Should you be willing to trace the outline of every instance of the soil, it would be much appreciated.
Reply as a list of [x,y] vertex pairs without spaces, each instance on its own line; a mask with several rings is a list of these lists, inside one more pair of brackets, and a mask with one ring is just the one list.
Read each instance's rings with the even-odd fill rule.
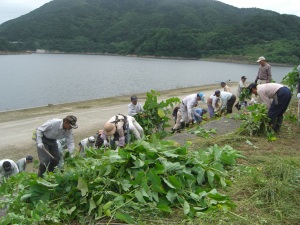
[[[95,135],[98,130],[102,129],[104,123],[112,116],[119,113],[127,114],[127,106],[130,102],[130,96],[119,96],[117,97],[80,102],[56,105],[52,105],[43,107],[5,112],[0,112],[0,150],[2,159],[8,159],[17,160],[28,155],[32,155],[37,161],[37,156],[35,142],[31,139],[33,130],[51,118],[63,118],[67,115],[75,115],[78,119],[77,123],[79,128],[74,130],[75,146],[84,138]],[[219,83],[214,85],[210,85],[177,89],[164,91],[159,91],[160,95],[158,102],[172,97],[177,97],[181,99],[187,95],[201,91],[208,97],[213,94],[216,89],[220,89]],[[239,124],[233,120],[225,118],[208,122],[204,125],[205,129],[213,128],[217,129],[217,135],[229,132],[237,128]],[[196,137],[195,135],[184,132],[178,134],[174,134],[173,138],[182,144]],[[143,104],[146,98],[146,93],[137,94],[140,104]],[[237,88],[237,83],[228,83],[234,95]],[[203,108],[207,108],[206,103],[200,102],[198,106]]]

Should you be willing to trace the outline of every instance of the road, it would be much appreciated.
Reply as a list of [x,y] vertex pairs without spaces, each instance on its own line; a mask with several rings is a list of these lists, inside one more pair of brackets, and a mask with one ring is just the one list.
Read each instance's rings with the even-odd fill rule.
[[[31,138],[33,130],[51,118],[63,118],[67,115],[75,115],[78,119],[78,129],[74,130],[75,147],[83,138],[96,134],[97,131],[102,128],[105,122],[111,117],[119,113],[126,115],[127,113],[127,105],[130,103],[129,96],[112,98],[103,105],[92,104],[94,106],[85,106],[83,102],[80,103],[80,107],[75,103],[70,107],[61,106],[57,112],[49,107],[44,107],[39,111],[44,112],[39,115],[37,110],[34,114],[29,110],[19,111],[17,115],[9,116],[15,112],[13,112],[6,114],[0,113],[0,147],[1,159],[8,158],[8,159],[17,160],[28,155],[32,155],[36,160],[37,158],[35,143]],[[216,85],[209,85],[211,86],[187,88],[180,89],[161,92],[161,96],[157,99],[160,101],[172,97],[177,97],[181,99],[190,94],[199,92],[195,90],[202,90],[207,97],[214,93],[214,90],[219,87]],[[139,100],[142,106],[145,100],[145,95],[137,95],[143,97]],[[199,107],[207,108],[205,102],[200,102]],[[237,92],[235,85],[231,88],[233,93]],[[44,113],[45,109],[47,109],[48,113]]]

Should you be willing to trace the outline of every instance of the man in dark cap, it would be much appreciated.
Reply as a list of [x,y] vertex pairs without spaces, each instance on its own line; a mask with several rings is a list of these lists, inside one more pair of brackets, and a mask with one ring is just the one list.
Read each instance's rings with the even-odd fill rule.
[[72,154],[74,150],[74,144],[73,129],[77,129],[79,127],[76,125],[77,119],[74,115],[70,115],[62,119],[51,119],[39,127],[38,127],[36,132],[37,136],[37,150],[40,163],[39,165],[38,176],[42,177],[45,171],[53,172],[55,167],[57,166],[60,159],[60,156],[57,143],[57,139],[61,139],[65,138],[67,143],[67,147],[70,154]]
[[3,178],[7,178],[18,173],[20,173],[19,172],[18,168],[16,164],[13,160],[8,159],[4,159],[0,161],[0,183],[2,182]]
[[26,166],[28,163],[32,163],[33,161],[33,157],[29,155],[30,156],[28,156],[24,158],[19,159],[16,163],[18,167],[20,173],[21,172],[22,172],[26,170]]
[[130,101],[131,99],[131,103],[128,106],[128,114],[129,116],[133,116],[137,114],[142,112],[143,110],[143,108],[141,104],[137,102],[139,101],[138,100],[137,96],[133,95],[132,97],[131,95]]
[[279,131],[282,124],[283,119],[283,115],[287,108],[290,102],[292,94],[291,93],[290,89],[280,84],[276,83],[272,83],[260,84],[252,83],[246,88],[253,94],[258,95],[261,99],[263,103],[265,103],[268,109],[268,116],[271,120],[269,124],[273,129],[276,133],[277,132]]

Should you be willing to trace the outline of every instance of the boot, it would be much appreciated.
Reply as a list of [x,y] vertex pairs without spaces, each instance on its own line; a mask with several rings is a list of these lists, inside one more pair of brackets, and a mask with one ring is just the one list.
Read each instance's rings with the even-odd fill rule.
[[185,122],[181,122],[181,129],[184,129],[185,127]]

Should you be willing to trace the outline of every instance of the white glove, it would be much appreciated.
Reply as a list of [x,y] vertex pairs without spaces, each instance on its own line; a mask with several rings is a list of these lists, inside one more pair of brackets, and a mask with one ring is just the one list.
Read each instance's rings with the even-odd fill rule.
[[110,146],[107,140],[104,140],[104,143],[103,143],[105,147],[109,147]]
[[300,93],[299,94],[298,92],[297,97],[300,101]]
[[37,147],[40,149],[44,148],[44,144],[43,143],[39,143],[38,142]]

